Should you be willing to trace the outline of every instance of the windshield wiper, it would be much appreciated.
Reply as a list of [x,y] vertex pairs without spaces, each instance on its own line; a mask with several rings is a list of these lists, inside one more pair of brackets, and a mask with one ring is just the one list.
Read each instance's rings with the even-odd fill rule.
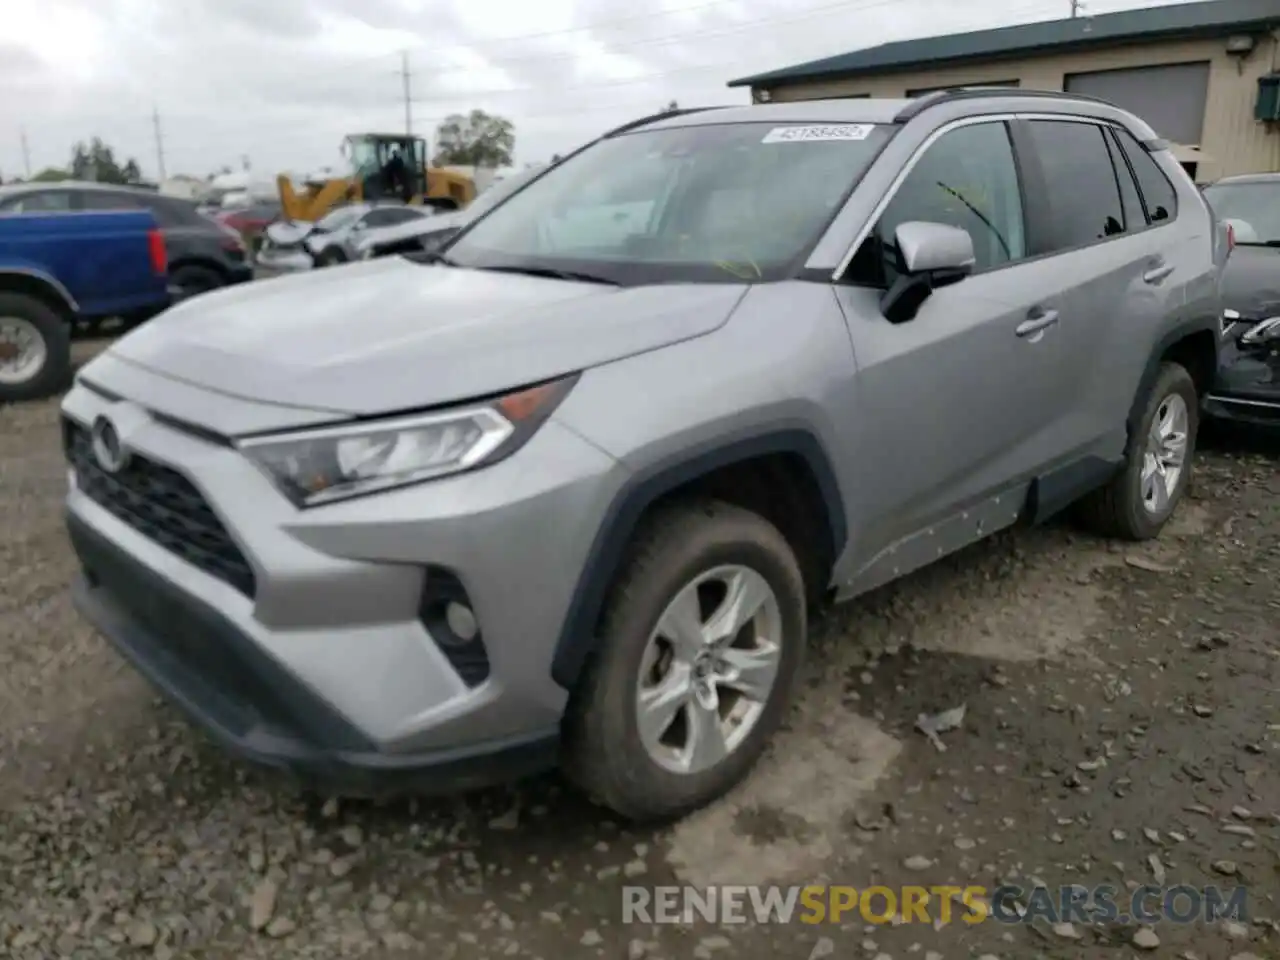
[[529,266],[500,265],[492,266],[476,267],[482,270],[530,276],[617,286],[622,285],[616,281],[600,275],[577,271],[543,267]]

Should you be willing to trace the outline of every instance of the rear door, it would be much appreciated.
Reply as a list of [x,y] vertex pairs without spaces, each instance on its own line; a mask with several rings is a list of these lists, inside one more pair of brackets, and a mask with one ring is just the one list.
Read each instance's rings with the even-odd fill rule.
[[1149,218],[1112,126],[1093,119],[1057,116],[1023,118],[1014,125],[1014,136],[1037,188],[1038,202],[1031,203],[1032,229],[1037,233],[1041,252],[1053,258],[1065,305],[1060,333],[1060,361],[1071,387],[1056,414],[1054,423],[1062,444],[1060,464],[1095,465],[1099,473],[1122,458],[1126,440],[1126,419],[1137,387],[1136,358],[1146,362],[1163,317],[1180,308],[1183,293],[1176,265],[1163,249],[1174,215],[1168,211]]
[[[1060,452],[1053,417],[1069,388],[1062,371],[1059,319],[1065,308],[1065,291],[1052,258],[1030,259],[1022,180],[1005,120],[964,121],[943,132],[916,157],[835,290],[847,316],[858,368],[857,385],[860,414],[845,426],[864,457],[859,493],[868,523],[857,544],[864,588],[959,545],[950,534],[935,538],[936,524],[967,515],[957,536],[975,538],[998,523],[1011,522],[1024,501],[1018,496],[995,498],[1026,483]],[[914,318],[895,326],[880,313],[880,297],[896,277],[894,230],[906,221],[927,221],[965,228],[974,241],[975,273],[962,281],[933,291]]]

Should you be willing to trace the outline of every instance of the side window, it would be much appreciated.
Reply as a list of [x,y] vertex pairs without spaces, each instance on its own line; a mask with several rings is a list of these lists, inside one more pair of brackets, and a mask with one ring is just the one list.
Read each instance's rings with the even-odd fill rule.
[[132,210],[143,209],[142,205],[130,196],[107,191],[95,190],[86,190],[83,194],[83,207],[87,210]]
[[394,208],[381,208],[372,210],[363,217],[361,222],[364,227],[371,228],[387,226],[403,222],[408,218],[402,210]]
[[1133,170],[1151,223],[1155,225],[1171,221],[1177,217],[1177,197],[1175,188],[1156,162],[1127,130],[1116,130],[1115,134]]
[[1124,233],[1123,213],[1116,174],[1100,126],[1085,122],[1036,120],[1029,123],[1029,135],[1039,157],[1045,176],[1052,221],[1052,247],[1058,251],[1086,245]]
[[963,228],[974,241],[975,273],[1025,258],[1025,232],[1019,180],[1007,129],[1002,121],[965,125],[944,134],[921,155],[899,187],[852,263],[849,280],[863,285],[888,286],[897,276],[896,228],[906,221],[925,221]]
[[1105,138],[1119,185],[1124,221],[1125,233],[1134,233],[1145,229],[1147,222],[1138,190],[1128,164],[1118,144],[1114,138],[1114,130],[1106,132]]
[[67,190],[49,190],[23,194],[5,203],[4,210],[13,213],[36,213],[67,212],[73,209],[72,196]]

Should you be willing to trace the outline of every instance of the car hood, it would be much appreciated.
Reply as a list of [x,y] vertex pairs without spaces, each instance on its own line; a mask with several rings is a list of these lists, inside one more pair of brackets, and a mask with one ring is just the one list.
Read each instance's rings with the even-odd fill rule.
[[307,221],[280,221],[269,224],[265,229],[265,234],[272,243],[279,246],[291,246],[296,245],[315,231],[315,224]]
[[1236,245],[1231,251],[1224,268],[1221,281],[1223,307],[1236,310],[1245,318],[1261,319],[1280,314],[1280,248],[1245,245]]
[[116,342],[108,354],[174,379],[243,398],[352,415],[373,415],[455,402],[545,380],[708,333],[724,323],[747,288],[739,284],[671,285],[625,288],[413,263],[397,257],[224,289],[182,303]]

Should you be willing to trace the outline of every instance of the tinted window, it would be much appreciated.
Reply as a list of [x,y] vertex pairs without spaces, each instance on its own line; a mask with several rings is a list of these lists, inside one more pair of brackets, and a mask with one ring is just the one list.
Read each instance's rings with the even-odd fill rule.
[[173,214],[171,205],[164,202],[162,198],[122,191],[100,190],[86,190],[83,194],[83,205],[86,210],[149,210],[161,227],[181,226],[186,224]]
[[1175,219],[1177,215],[1177,200],[1175,188],[1153,158],[1128,131],[1116,129],[1115,133],[1134,172],[1150,221],[1155,224]]
[[147,209],[133,195],[99,190],[85,190],[82,195],[83,208],[87,210],[130,210]]
[[72,210],[73,206],[71,193],[64,190],[51,190],[22,194],[13,198],[6,198],[3,203],[3,208],[6,212],[21,213],[60,212]]
[[380,227],[403,223],[413,219],[417,219],[420,215],[415,211],[405,208],[382,208],[370,212],[363,220],[364,225],[368,227]]
[[1019,182],[1010,141],[1004,123],[993,122],[961,126],[942,135],[916,162],[885,209],[875,228],[860,248],[851,267],[850,280],[863,284],[886,287],[897,275],[896,228],[906,221],[923,221],[946,224],[966,230],[974,241],[975,273],[1025,257],[1025,234]]
[[1101,127],[1090,123],[1059,121],[1030,121],[1030,136],[1044,171],[1051,215],[1052,245],[1054,249],[1067,249],[1081,246],[1123,233],[1123,213],[1117,180]]
[[1120,148],[1112,135],[1109,132],[1105,138],[1118,181],[1124,217],[1125,232],[1136,232],[1144,229],[1147,223],[1140,196],[1132,174]]

